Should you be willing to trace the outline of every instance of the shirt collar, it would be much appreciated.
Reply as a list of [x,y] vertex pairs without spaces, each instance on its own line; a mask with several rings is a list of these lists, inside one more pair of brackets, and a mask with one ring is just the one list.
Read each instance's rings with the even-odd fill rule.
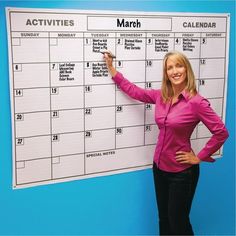
[[189,92],[185,90],[184,90],[180,93],[179,97],[183,97],[187,102],[189,100],[189,96],[190,96]]

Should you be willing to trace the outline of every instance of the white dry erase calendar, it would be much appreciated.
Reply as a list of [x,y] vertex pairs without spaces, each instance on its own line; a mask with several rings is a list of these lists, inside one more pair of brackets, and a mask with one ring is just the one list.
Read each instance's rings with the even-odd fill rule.
[[[158,134],[158,130],[154,120],[154,105],[141,103],[129,98],[121,92],[111,79],[106,68],[101,51],[107,49],[113,52],[116,56],[114,63],[117,69],[121,72],[131,81],[143,88],[160,88],[162,77],[162,59],[168,51],[177,50],[186,54],[189,58],[197,79],[198,89],[201,95],[207,98],[216,112],[224,120],[225,114],[229,38],[229,14],[134,12],[66,10],[58,9],[32,9],[6,8],[8,28],[9,62],[12,125],[13,187],[19,188],[126,172],[148,168],[152,166],[153,155]],[[203,124],[199,124],[191,137],[193,147],[196,152],[200,150],[207,141],[211,135],[207,128]],[[222,156],[222,149],[215,155]]]

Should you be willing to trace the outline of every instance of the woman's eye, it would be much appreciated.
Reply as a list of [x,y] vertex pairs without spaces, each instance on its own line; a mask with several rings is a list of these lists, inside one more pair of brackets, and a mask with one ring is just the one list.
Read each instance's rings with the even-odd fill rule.
[[178,64],[177,63],[176,67],[180,68],[184,66],[180,64]]

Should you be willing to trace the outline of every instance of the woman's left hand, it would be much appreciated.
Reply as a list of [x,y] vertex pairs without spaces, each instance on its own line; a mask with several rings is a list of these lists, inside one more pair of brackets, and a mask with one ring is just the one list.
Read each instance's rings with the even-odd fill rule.
[[199,164],[201,161],[194,153],[193,151],[189,152],[179,151],[177,152],[176,153],[176,161],[182,164]]

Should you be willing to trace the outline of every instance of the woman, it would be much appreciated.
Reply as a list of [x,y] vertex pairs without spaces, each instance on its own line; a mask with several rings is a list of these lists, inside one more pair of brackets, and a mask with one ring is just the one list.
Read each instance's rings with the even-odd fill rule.
[[[108,69],[115,83],[119,85],[120,89],[133,98],[146,103],[151,103],[156,105],[155,112],[155,120],[160,130],[159,136],[154,155],[153,171],[157,202],[159,217],[159,225],[160,235],[194,235],[189,217],[191,206],[198,180],[199,174],[199,163],[203,161],[210,162],[216,161],[210,156],[214,153],[223,145],[228,136],[228,132],[223,123],[216,113],[212,109],[208,101],[197,93],[194,74],[189,61],[186,56],[179,52],[174,51],[166,54],[163,63],[163,77],[161,90],[146,90],[138,87],[124,78],[122,74],[116,71],[112,64],[112,57],[109,53],[105,53],[104,56]],[[190,137],[195,127],[201,120],[211,132],[212,136],[208,142],[197,155],[191,149]]]

